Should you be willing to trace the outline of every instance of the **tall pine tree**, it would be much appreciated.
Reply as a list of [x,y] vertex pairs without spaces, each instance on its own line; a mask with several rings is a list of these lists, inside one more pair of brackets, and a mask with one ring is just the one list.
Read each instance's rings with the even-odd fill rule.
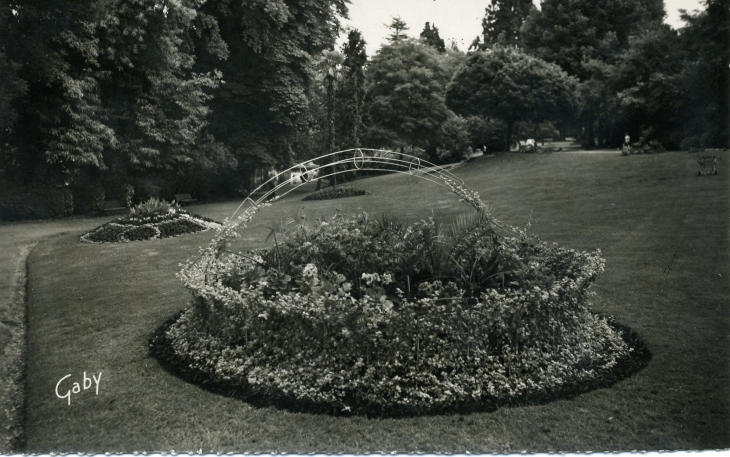
[[431,26],[430,22],[426,22],[423,30],[419,36],[429,45],[433,47],[439,51],[443,53],[446,49],[444,40],[440,37],[438,28],[435,25]]
[[524,21],[527,17],[535,8],[532,0],[491,0],[491,4],[487,6],[485,16],[482,21],[483,33],[483,40],[481,44],[482,49],[490,47],[495,44],[510,45],[520,45],[520,29]]

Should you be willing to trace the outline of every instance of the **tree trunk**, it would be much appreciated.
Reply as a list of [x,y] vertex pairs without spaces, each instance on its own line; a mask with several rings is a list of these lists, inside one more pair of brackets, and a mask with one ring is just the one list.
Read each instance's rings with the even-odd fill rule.
[[507,124],[507,129],[506,148],[506,152],[510,152],[511,148],[512,133],[513,129],[514,121],[508,121]]

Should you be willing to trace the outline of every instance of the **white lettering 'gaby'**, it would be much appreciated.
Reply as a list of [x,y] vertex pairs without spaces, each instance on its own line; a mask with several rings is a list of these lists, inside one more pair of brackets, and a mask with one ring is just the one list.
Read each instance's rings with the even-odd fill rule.
[[[70,388],[65,387],[69,385],[68,383],[64,383],[65,380],[71,377],[71,374],[66,375],[57,382],[55,389],[56,396],[61,399],[66,399],[69,406],[71,405],[71,398],[72,394],[79,394],[82,390],[82,385],[84,390],[90,389],[92,386],[92,379],[95,386],[95,394],[98,395],[99,391],[99,386],[101,378],[102,372],[99,373],[98,378],[96,375],[92,374],[91,378],[87,377],[86,371],[83,374],[82,384],[75,382],[72,383]],[[63,383],[64,387],[60,387]],[[61,388],[59,392],[59,387]],[[62,395],[61,393],[65,391]]]

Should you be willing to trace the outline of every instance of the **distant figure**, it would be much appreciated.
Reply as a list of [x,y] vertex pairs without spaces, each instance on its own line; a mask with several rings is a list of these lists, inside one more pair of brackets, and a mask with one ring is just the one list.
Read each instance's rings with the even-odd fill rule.
[[631,146],[630,137],[628,133],[629,132],[627,132],[624,139],[624,149],[625,153],[630,153],[631,150]]

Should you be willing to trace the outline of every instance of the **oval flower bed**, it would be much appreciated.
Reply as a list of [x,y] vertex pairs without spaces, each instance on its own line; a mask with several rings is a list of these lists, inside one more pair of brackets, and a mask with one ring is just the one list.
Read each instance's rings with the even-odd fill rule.
[[84,242],[95,243],[129,242],[172,237],[203,231],[221,226],[217,222],[199,215],[193,215],[178,207],[171,207],[163,213],[146,216],[125,216],[103,225],[81,236],[80,240]]
[[[180,275],[195,297],[190,307],[158,330],[151,340],[152,351],[167,367],[191,380],[231,392],[255,402],[284,405],[301,410],[398,416],[448,411],[483,410],[506,404],[542,401],[609,384],[641,368],[648,360],[648,352],[630,331],[587,309],[590,286],[604,267],[600,252],[579,252],[544,243],[522,231],[501,226],[489,216],[477,196],[453,184],[453,190],[477,208],[477,212],[444,226],[431,219],[410,225],[370,218],[365,214],[351,216],[340,214],[310,225],[300,225],[279,238],[271,248],[224,256],[234,226],[223,228],[199,261],[191,261]],[[256,210],[243,215],[243,224],[252,217]]]

